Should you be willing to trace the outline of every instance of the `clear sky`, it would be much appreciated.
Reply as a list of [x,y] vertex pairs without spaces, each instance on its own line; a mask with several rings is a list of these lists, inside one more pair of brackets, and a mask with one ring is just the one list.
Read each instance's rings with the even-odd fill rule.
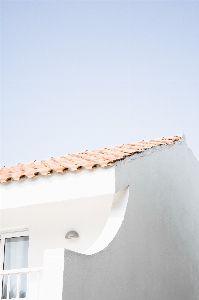
[[9,165],[81,151],[159,137],[185,133],[189,147],[193,150],[195,156],[199,159],[199,1],[33,1],[12,1],[1,1],[1,165]]

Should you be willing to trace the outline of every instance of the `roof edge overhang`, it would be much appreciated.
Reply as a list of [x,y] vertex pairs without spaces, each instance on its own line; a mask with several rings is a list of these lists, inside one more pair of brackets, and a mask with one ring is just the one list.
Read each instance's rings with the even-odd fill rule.
[[67,174],[56,174],[56,173],[49,177],[45,176],[31,180],[24,180],[23,182],[15,181],[10,185],[10,184],[1,185],[1,194],[0,209],[14,208],[32,205],[36,205],[50,203],[73,200],[83,198],[101,196],[115,193],[115,167],[111,168],[99,168],[94,171],[84,170],[78,173],[70,172]]
[[57,157],[39,161],[34,161],[30,163],[23,164],[19,164],[14,166],[8,167],[3,166],[0,170],[0,183],[10,183],[14,181],[23,181],[28,178],[33,179],[37,177],[48,177],[47,175],[59,174],[63,174],[69,172],[80,173],[77,171],[84,170],[95,170],[99,167],[106,168],[110,166],[116,162],[143,152],[148,149],[156,147],[163,145],[172,145],[176,142],[182,139],[185,139],[184,135],[177,135],[165,138],[155,139],[147,141],[142,141],[135,143],[124,144],[113,147],[105,148],[96,150],[80,152],[75,154],[70,154],[63,156]]

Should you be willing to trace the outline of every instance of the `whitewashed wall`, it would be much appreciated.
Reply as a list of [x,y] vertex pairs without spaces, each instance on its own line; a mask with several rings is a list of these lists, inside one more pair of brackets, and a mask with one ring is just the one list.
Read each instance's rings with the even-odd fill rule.
[[[71,250],[48,250],[45,262],[48,264],[50,256],[60,252],[60,268],[55,271],[61,276],[64,267],[63,286],[59,284],[59,299],[88,300],[97,299],[122,300],[144,300],[172,300],[194,300],[199,299],[199,164],[183,139],[173,145],[156,147],[116,163],[114,167],[106,169],[98,169],[93,172],[82,171],[77,174],[70,173],[64,177],[57,175],[47,178],[38,179],[31,184],[28,180],[23,182],[25,189],[18,188],[17,184],[13,183],[3,189],[1,204],[1,228],[24,225],[30,227],[30,266],[42,263],[43,250],[49,248],[65,248]],[[128,187],[129,193],[129,198],[125,216],[120,228],[114,239],[104,248],[99,247],[100,252],[85,252],[88,248],[94,244],[104,229],[108,228],[106,221],[111,214],[111,210],[114,194]],[[80,234],[80,239],[73,241],[64,241],[64,234],[71,229],[76,229]],[[52,286],[55,279],[46,272],[44,280],[46,286]],[[50,292],[41,299],[51,299]]]
[[199,163],[185,143],[181,141],[172,146],[163,146],[148,150],[141,154],[117,163],[115,168],[116,172],[116,191],[129,184],[129,200],[124,220],[120,229],[111,243],[103,250],[90,256],[81,254],[71,251],[65,250],[65,262],[62,299],[85,300],[99,300],[103,299],[116,300],[141,300],[145,299],[150,300],[188,300],[199,300]]

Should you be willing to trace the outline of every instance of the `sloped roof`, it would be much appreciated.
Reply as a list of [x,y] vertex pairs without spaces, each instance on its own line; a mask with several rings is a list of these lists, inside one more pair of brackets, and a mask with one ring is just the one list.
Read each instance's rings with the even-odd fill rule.
[[79,170],[83,168],[89,170],[94,169],[99,166],[100,167],[106,167],[115,162],[123,159],[127,156],[130,156],[143,151],[148,148],[157,147],[155,146],[174,144],[174,142],[182,138],[182,134],[170,137],[150,140],[148,141],[142,141],[134,143],[124,144],[118,146],[112,147],[89,151],[80,152],[75,154],[69,154],[57,157],[52,157],[48,159],[40,160],[36,160],[32,162],[5,167],[0,168],[0,182],[3,183],[10,182],[13,180],[18,181],[27,178],[33,178],[39,175],[48,175],[54,172],[61,173],[65,172],[69,170],[73,172]]

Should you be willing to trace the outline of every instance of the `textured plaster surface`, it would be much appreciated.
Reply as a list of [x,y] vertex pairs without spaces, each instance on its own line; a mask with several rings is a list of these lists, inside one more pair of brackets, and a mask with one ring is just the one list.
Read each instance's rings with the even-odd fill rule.
[[116,191],[129,185],[129,199],[124,220],[121,227],[113,240],[104,250],[92,255],[85,255],[65,249],[64,258],[63,300],[153,300],[194,300],[199,299],[199,169],[199,163],[185,143],[181,141],[172,146],[163,146],[156,150],[151,149],[131,160],[127,159],[122,162],[118,162],[115,167],[116,181]]

